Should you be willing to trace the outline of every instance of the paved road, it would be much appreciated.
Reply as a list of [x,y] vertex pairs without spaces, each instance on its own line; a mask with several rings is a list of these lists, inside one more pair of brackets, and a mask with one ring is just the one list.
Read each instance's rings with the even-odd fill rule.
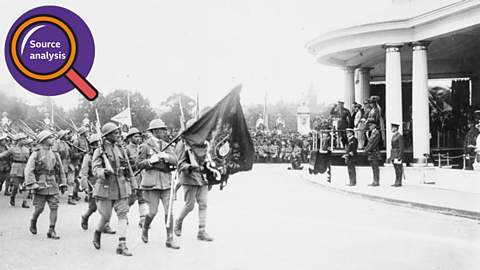
[[[87,207],[83,202],[75,206],[67,205],[63,196],[56,232],[63,238],[57,241],[47,239],[45,234],[48,229],[48,211],[44,212],[38,222],[39,234],[34,236],[28,230],[29,220],[32,210],[9,206],[7,197],[0,195],[0,269],[69,269],[183,269],[423,269],[480,269],[480,225],[475,221],[375,202],[326,191],[303,180],[298,171],[287,171],[285,165],[255,165],[253,171],[239,174],[231,178],[228,186],[222,192],[216,188],[210,193],[207,231],[217,239],[211,243],[196,241],[197,212],[192,212],[184,222],[184,234],[175,239],[182,249],[174,250],[165,248],[165,231],[160,218],[153,223],[149,243],[145,245],[140,239],[141,230],[136,224],[138,220],[138,207],[132,207],[126,242],[134,257],[123,257],[115,254],[118,236],[102,235],[102,250],[95,250],[91,243],[94,225],[98,219],[97,213],[92,216],[89,231],[83,231],[80,227],[80,216]],[[181,209],[181,201],[175,203],[175,214]],[[112,227],[116,228],[116,219],[112,219]],[[17,206],[22,201],[17,197]]]

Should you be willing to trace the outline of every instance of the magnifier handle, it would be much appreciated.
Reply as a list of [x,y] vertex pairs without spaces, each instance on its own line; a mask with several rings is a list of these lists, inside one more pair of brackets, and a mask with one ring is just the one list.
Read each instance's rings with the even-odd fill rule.
[[90,84],[78,71],[73,68],[71,68],[65,75],[67,79],[67,81],[68,79],[84,97],[91,101],[95,100],[98,96],[98,92],[93,85]]

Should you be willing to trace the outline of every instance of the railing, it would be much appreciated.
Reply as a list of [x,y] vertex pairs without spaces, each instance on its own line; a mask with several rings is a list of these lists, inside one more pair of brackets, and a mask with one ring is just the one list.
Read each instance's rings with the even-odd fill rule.
[[[450,167],[453,160],[462,158],[463,160],[463,170],[467,170],[467,160],[471,159],[475,159],[477,157],[468,154],[464,154],[456,156],[450,156],[448,152],[445,155],[440,153],[436,154],[437,159],[435,161],[438,165],[439,168],[445,167]],[[455,164],[451,166],[454,167],[459,165]],[[445,163],[445,165],[442,164]]]

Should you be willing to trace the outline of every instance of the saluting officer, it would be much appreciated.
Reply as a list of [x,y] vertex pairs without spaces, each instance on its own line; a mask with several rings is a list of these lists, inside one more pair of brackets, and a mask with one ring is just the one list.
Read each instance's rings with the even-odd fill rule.
[[349,178],[349,182],[348,186],[355,186],[356,184],[356,170],[355,166],[357,153],[358,143],[358,139],[354,136],[355,130],[351,128],[348,128],[347,130],[348,144],[346,148],[346,152],[343,158],[345,158],[345,161],[347,165]]
[[[125,140],[129,140],[129,144],[127,145],[126,150],[133,172],[137,171],[136,164],[138,158],[140,145],[142,142],[142,136],[140,131],[136,127],[132,127],[129,131]],[[144,224],[146,215],[148,211],[148,206],[143,196],[143,191],[139,190],[136,195],[137,195],[137,199],[139,210],[140,220],[138,225],[142,228]],[[141,174],[140,173],[136,176],[137,183],[141,183]]]
[[[97,178],[93,175],[92,166],[92,159],[94,151],[99,147],[100,139],[101,139],[100,134],[94,134],[90,136],[89,143],[89,151],[83,158],[82,165],[80,171],[80,175],[82,189],[88,191],[88,208],[84,215],[81,216],[81,226],[84,230],[88,230],[88,219],[93,213],[97,211],[97,207],[96,200],[93,196],[93,190],[96,183]],[[102,233],[113,234],[117,233],[109,226],[109,222],[108,220],[103,228]]]
[[392,148],[391,149],[391,153],[390,158],[393,164],[395,170],[396,178],[395,183],[391,186],[396,187],[401,187],[402,185],[403,166],[404,146],[404,142],[402,134],[398,131],[399,129],[399,124],[395,123],[391,123],[392,138],[391,143]]
[[[10,199],[10,204],[15,207],[15,198],[21,184],[25,182],[24,175],[25,166],[28,160],[30,153],[30,151],[25,145],[27,137],[24,133],[17,133],[15,137],[16,144],[4,152],[0,153],[0,159],[10,159],[12,162],[10,173],[11,179],[11,183],[13,186]],[[27,200],[28,192],[24,192],[23,197],[22,208],[30,208],[27,204]]]
[[61,159],[64,172],[67,180],[68,192],[68,204],[73,205],[77,205],[73,200],[75,170],[74,166],[72,162],[71,157],[73,153],[69,144],[68,143],[71,138],[71,132],[68,130],[63,130],[58,133],[58,137],[59,141],[54,145],[52,150],[57,153],[58,153]]
[[[128,198],[138,187],[134,177],[130,173],[127,166],[127,158],[124,154],[123,150],[116,144],[120,137],[120,129],[113,123],[107,123],[101,128],[102,135],[105,139],[100,147],[94,151],[92,165],[93,174],[97,179],[94,189],[93,195],[96,199],[97,207],[101,217],[94,234],[93,244],[96,249],[100,249],[101,245],[101,234],[106,223],[111,219],[112,209],[115,209],[118,219],[118,223],[119,243],[115,253],[126,256],[132,256],[126,245],[127,216],[129,209]],[[108,162],[110,166],[105,163]]]
[[346,128],[350,128],[353,127],[353,123],[350,111],[346,108],[344,106],[344,101],[338,101],[338,103],[331,109],[330,114],[338,116],[339,118],[337,126],[339,138],[340,138],[343,146],[347,145]]
[[[175,150],[178,160],[179,183],[183,186],[185,204],[178,218],[175,223],[175,234],[181,237],[182,225],[185,218],[194,208],[196,202],[198,203],[199,217],[199,229],[197,235],[197,239],[203,241],[213,241],[214,239],[205,232],[207,213],[208,189],[208,182],[202,173],[204,169],[203,165],[205,161],[198,158],[192,150],[190,157],[187,151],[184,142],[180,141],[176,146]],[[186,128],[189,128],[195,121],[193,118],[186,122]],[[203,151],[206,151],[206,146],[203,146]],[[189,160],[194,157],[195,161]]]
[[167,222],[168,212],[170,207],[170,195],[171,183],[172,176],[171,172],[173,167],[177,164],[177,158],[172,147],[168,147],[165,151],[161,151],[167,144],[164,140],[167,135],[167,127],[161,119],[155,119],[150,122],[148,130],[152,133],[152,137],[144,142],[140,147],[139,152],[139,156],[137,162],[137,169],[145,169],[140,188],[144,193],[143,195],[149,207],[149,212],[146,216],[141,238],[143,242],[148,243],[148,232],[150,225],[158,211],[159,201],[164,205],[165,223],[170,225],[166,228],[167,238],[165,243],[167,248],[177,249],[181,248],[175,242],[173,238],[173,213],[170,218]]
[[368,142],[364,150],[368,155],[368,159],[372,168],[373,174],[373,182],[367,186],[377,187],[379,185],[380,178],[379,173],[379,169],[380,161],[382,160],[380,151],[379,146],[380,148],[381,135],[377,128],[378,124],[374,119],[369,119],[368,123],[370,131],[370,136],[369,134]]
[[[30,232],[37,235],[37,220],[39,216],[43,211],[47,202],[50,209],[50,225],[47,233],[47,237],[56,240],[61,238],[56,234],[55,227],[57,218],[59,199],[59,189],[63,189],[67,188],[65,175],[59,155],[50,149],[54,145],[52,132],[45,130],[38,134],[37,138],[40,145],[35,149],[33,153],[29,158],[25,168],[25,181],[27,188],[33,190],[34,196],[33,202],[34,210],[30,224]],[[55,176],[59,177],[60,187]]]

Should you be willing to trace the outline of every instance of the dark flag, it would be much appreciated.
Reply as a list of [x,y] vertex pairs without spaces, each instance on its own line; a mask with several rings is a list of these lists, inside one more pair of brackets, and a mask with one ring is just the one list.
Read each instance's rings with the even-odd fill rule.
[[221,189],[225,184],[228,176],[237,172],[248,171],[252,169],[255,153],[253,143],[248,130],[240,101],[239,95],[242,85],[238,85],[226,96],[211,109],[203,115],[191,126],[184,131],[182,135],[185,142],[195,154],[200,164],[205,164],[207,177],[210,184],[222,184]]

